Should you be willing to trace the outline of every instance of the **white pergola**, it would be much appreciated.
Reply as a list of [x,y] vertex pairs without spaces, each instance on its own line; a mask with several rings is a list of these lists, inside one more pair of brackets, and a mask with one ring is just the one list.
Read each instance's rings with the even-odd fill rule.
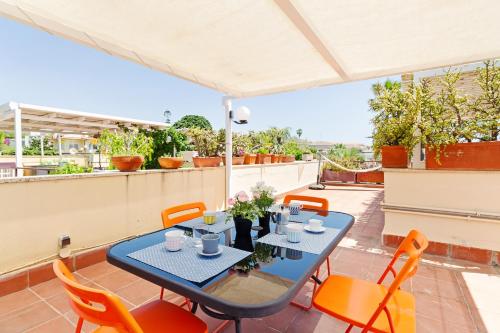
[[59,152],[61,155],[61,135],[68,134],[79,134],[91,136],[101,132],[105,129],[112,130],[117,129],[121,126],[129,128],[158,129],[162,129],[170,126],[165,123],[140,120],[129,118],[121,117],[50,107],[12,102],[0,105],[0,130],[14,131],[15,135],[16,149],[16,168],[18,168],[18,175],[22,175],[22,158],[23,154],[22,137],[22,132],[37,132],[46,134],[57,135],[59,146]]
[[500,1],[496,0],[285,0],[144,0],[0,0],[0,14],[51,33],[143,65],[214,89],[226,95],[223,102],[226,113],[227,141],[227,190],[229,195],[231,168],[231,121],[228,117],[232,98],[248,97],[412,72],[479,61],[500,56]]

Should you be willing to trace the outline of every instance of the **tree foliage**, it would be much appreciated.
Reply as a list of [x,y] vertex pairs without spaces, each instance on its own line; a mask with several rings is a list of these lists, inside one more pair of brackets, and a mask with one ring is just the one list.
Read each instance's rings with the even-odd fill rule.
[[212,125],[211,124],[205,117],[198,115],[188,115],[184,116],[179,120],[173,124],[173,127],[177,129],[181,129],[198,128],[210,130],[212,129]]
[[[348,147],[343,144],[335,144],[328,152],[328,158],[333,161],[341,165],[346,168],[351,169],[358,169],[363,161],[364,163],[364,157],[362,154],[360,149],[355,147]],[[336,171],[342,171],[330,163],[325,163],[325,168]]]
[[101,134],[99,139],[100,145],[100,151],[111,156],[135,156],[137,155],[142,156],[146,159],[150,158],[152,151],[152,138],[148,137],[142,132],[136,129],[120,128],[122,129],[116,131],[104,130]]

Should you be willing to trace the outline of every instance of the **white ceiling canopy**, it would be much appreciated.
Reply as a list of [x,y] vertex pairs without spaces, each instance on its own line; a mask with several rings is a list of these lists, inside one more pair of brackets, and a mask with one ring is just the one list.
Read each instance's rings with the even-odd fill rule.
[[209,87],[235,97],[253,96],[358,80],[473,62],[500,56],[500,1],[496,0],[230,0],[69,0],[0,0],[0,14],[60,36],[144,65]]

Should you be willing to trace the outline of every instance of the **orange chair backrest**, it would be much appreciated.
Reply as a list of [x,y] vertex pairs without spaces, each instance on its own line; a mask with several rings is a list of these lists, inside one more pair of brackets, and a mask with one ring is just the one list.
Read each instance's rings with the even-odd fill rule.
[[[176,206],[174,206],[163,210],[161,214],[164,228],[168,228],[182,222],[202,216],[206,208],[205,204],[202,202],[194,202]],[[173,217],[170,215],[178,214],[187,211],[194,211],[195,212],[191,212]]]
[[84,286],[77,282],[73,275],[61,260],[56,260],[53,265],[53,269],[56,275],[62,283],[70,299],[71,306],[77,315],[88,321],[98,325],[112,327],[120,332],[133,333],[143,333],[141,328],[133,317],[123,304],[118,297],[108,292]]
[[[310,196],[296,195],[286,195],[284,199],[284,204],[288,204],[292,201],[298,201],[302,203],[303,203],[303,207],[305,209],[316,210],[328,211],[329,207],[328,199]],[[304,202],[315,203],[319,205],[315,205],[305,204]]]
[[[384,272],[381,276],[377,283],[381,284],[390,271],[393,275],[394,279],[388,289],[387,295],[384,298],[366,326],[367,328],[371,327],[381,312],[386,311],[392,331],[394,331],[391,319],[389,313],[386,309],[386,306],[392,296],[400,287],[403,282],[414,275],[417,270],[420,258],[424,251],[428,245],[428,240],[422,233],[417,230],[411,230],[396,250],[392,259]],[[397,273],[394,267],[395,262],[400,258],[402,254],[408,255],[408,259],[401,269]]]

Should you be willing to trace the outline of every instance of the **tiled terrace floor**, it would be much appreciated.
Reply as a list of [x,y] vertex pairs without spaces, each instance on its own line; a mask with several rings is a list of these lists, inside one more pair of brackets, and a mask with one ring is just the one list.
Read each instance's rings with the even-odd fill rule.
[[[484,266],[433,256],[425,256],[418,273],[404,288],[414,293],[417,301],[417,332],[427,332],[500,332],[500,270],[494,267]],[[303,193],[329,198],[333,210],[344,211],[356,216],[356,222],[348,236],[332,254],[332,269],[337,273],[375,280],[388,263],[392,250],[380,246],[380,236],[383,226],[383,215],[379,208],[379,204],[383,197],[383,191],[378,189],[339,187],[330,187],[323,191],[307,191]],[[52,280],[28,289],[0,298],[0,333],[16,332],[73,332],[77,317],[71,311],[58,281]],[[121,297],[130,309],[159,296],[159,287],[103,262],[75,272],[76,276],[85,284],[108,289]],[[243,320],[244,332],[343,332],[347,325],[336,320],[313,309],[308,312],[291,306],[276,315],[261,319]],[[208,324],[211,331],[219,321],[199,314]],[[297,298],[303,299],[310,296],[311,288],[306,286]],[[167,296],[177,302],[182,301],[178,296],[171,294]],[[226,328],[225,332],[235,332],[232,325]],[[91,331],[91,324],[83,326],[86,332]]]

